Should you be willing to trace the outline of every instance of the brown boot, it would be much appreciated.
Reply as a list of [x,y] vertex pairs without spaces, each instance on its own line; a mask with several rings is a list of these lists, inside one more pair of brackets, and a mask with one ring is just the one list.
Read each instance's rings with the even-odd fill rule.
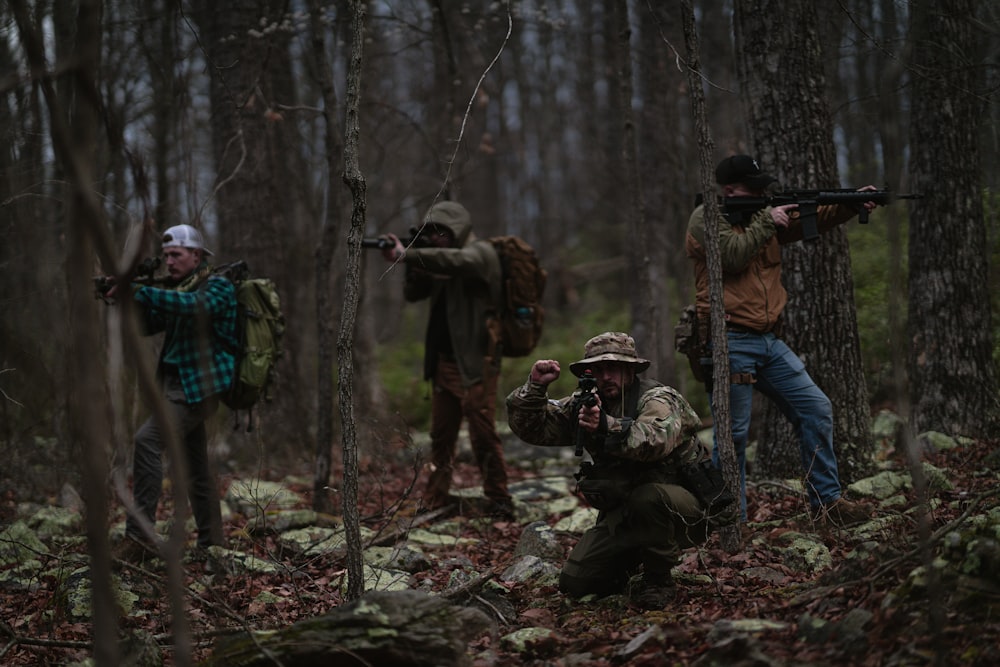
[[504,498],[487,499],[485,505],[484,514],[493,519],[499,521],[514,521],[516,517],[513,500],[509,497]]
[[447,514],[458,513],[460,509],[461,499],[457,496],[445,493],[446,494],[425,494],[421,503],[421,511],[426,512],[444,510],[441,514]]
[[827,523],[837,527],[844,528],[869,521],[872,517],[872,511],[867,505],[849,501],[843,498],[839,498],[835,501],[825,504],[814,512],[813,518],[818,523]]
[[647,573],[642,575],[640,579],[631,585],[629,592],[629,598],[632,603],[645,610],[663,610],[677,598],[677,589],[672,577],[669,573],[662,574],[658,573]]
[[157,547],[144,540],[136,538],[127,535],[112,551],[112,559],[135,565],[141,566],[151,561],[159,555]]

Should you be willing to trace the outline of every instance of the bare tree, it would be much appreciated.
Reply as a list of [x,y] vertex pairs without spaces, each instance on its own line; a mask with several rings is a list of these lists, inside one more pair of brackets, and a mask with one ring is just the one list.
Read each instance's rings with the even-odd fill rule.
[[[194,15],[210,70],[212,153],[217,173],[212,202],[219,229],[220,251],[245,259],[254,273],[272,276],[282,295],[282,308],[288,322],[299,322],[303,311],[308,310],[312,294],[309,255],[316,246],[302,238],[296,182],[305,176],[295,151],[287,148],[301,143],[290,109],[297,109],[289,50],[290,32],[285,25],[286,0],[264,0],[252,3],[224,5],[206,1],[197,2]],[[269,456],[287,444],[310,441],[307,397],[314,375],[303,370],[314,366],[304,355],[307,327],[288,326],[283,340],[284,354],[278,368],[274,402],[264,416],[272,442],[258,452]]]
[[96,237],[101,235],[102,210],[91,188],[100,105],[97,81],[101,42],[101,3],[96,0],[80,3],[75,31],[77,35],[65,60],[67,75],[60,78],[67,84],[62,87],[76,103],[72,108],[60,98],[45,67],[45,56],[40,27],[35,25],[23,2],[15,0],[12,4],[21,39],[31,64],[33,78],[40,82],[48,106],[54,149],[68,177],[66,218],[69,247],[66,268],[70,314],[75,327],[67,357],[70,368],[70,414],[76,438],[84,444],[81,471],[87,508],[87,541],[92,558],[91,569],[94,616],[94,654],[99,665],[118,664],[116,605],[112,591],[109,544],[106,530],[108,465],[100,415],[110,414],[100,355],[94,352],[99,349],[99,326],[89,288],[89,275]]
[[646,250],[651,260],[647,265],[650,283],[655,287],[657,305],[652,330],[659,333],[642,345],[657,362],[655,376],[677,387],[687,395],[687,380],[678,367],[670,335],[680,306],[685,303],[692,287],[690,267],[684,251],[687,218],[692,202],[685,182],[688,178],[687,166],[692,163],[692,152],[686,147],[688,115],[683,113],[682,103],[686,102],[684,73],[676,66],[677,54],[668,40],[667,32],[677,24],[674,4],[649,2],[638,9],[639,46],[636,52],[637,96],[643,103],[637,111],[637,125],[639,172],[642,176],[643,217],[648,231],[645,238]]
[[[879,3],[885,29],[876,56],[878,100],[878,134],[885,182],[902,190],[910,190],[909,184],[903,180],[906,172],[905,147],[905,97],[901,92],[904,79],[906,44],[904,40],[905,22],[901,20],[894,2],[885,0]],[[906,367],[905,304],[907,298],[903,281],[891,280],[886,287],[888,307],[888,343],[892,368],[893,397],[900,406],[897,410],[903,415],[909,415],[909,408],[906,404]],[[888,275],[892,277],[905,275],[902,213],[897,205],[886,210],[886,241],[890,250]]]
[[348,582],[347,597],[352,600],[359,598],[364,591],[362,552],[358,506],[358,459],[353,396],[353,336],[359,297],[361,241],[365,225],[367,185],[360,167],[360,119],[359,115],[361,94],[366,15],[365,10],[366,0],[351,0],[351,49],[348,72],[345,131],[345,169],[344,178],[352,193],[353,205],[350,230],[348,236],[349,250],[345,301],[337,344],[339,367],[339,393],[343,435],[344,469],[344,516],[347,547]]
[[[51,332],[51,322],[60,320],[67,309],[64,279],[58,270],[40,271],[38,267],[57,266],[64,260],[64,250],[59,244],[63,228],[50,222],[65,219],[58,161],[50,160],[51,148],[47,138],[50,133],[41,80],[28,76],[26,85],[17,85],[19,73],[35,69],[38,76],[43,75],[43,64],[30,64],[30,57],[21,54],[27,46],[6,38],[0,52],[4,86],[0,128],[5,136],[0,161],[0,222],[4,234],[0,246],[0,261],[4,268],[4,284],[12,312],[18,312],[17,317],[3,317],[0,322],[0,366],[4,371],[4,390],[18,402],[3,401],[0,407],[0,426],[12,468],[29,488],[37,483],[33,475],[24,473],[28,467],[17,464],[35,458],[34,437],[43,423],[46,437],[54,435],[47,425],[54,424],[56,433],[66,433],[65,417],[67,396],[63,374],[65,344],[60,332]],[[18,23],[40,26],[52,20],[48,3],[29,3]],[[23,3],[0,5],[5,25],[14,24],[13,14]],[[59,344],[52,345],[48,336],[38,335],[44,330],[60,337]],[[66,76],[50,82],[53,88],[62,86]],[[45,300],[32,297],[37,294],[53,295]],[[60,24],[73,20],[60,17]],[[69,62],[69,54],[61,62]]]
[[631,38],[632,34],[627,0],[616,0],[612,8],[617,39],[613,53],[616,61],[618,105],[621,110],[622,156],[626,196],[624,200],[626,243],[631,290],[632,333],[640,349],[645,350],[652,362],[652,374],[659,374],[661,362],[661,347],[656,343],[665,337],[658,327],[661,304],[654,296],[651,280],[653,276],[652,267],[654,260],[652,237],[648,228],[643,201],[643,186],[640,176],[638,142],[635,114],[632,107],[633,93],[633,78]]
[[332,68],[328,60],[328,50],[324,36],[327,30],[321,19],[321,7],[318,0],[310,0],[310,33],[314,71],[322,95],[327,177],[327,204],[321,226],[319,243],[315,255],[317,340],[317,439],[313,502],[314,509],[320,512],[329,512],[333,506],[330,487],[331,458],[334,441],[334,388],[332,371],[334,363],[334,272],[333,261],[339,245],[341,202],[341,183],[339,166],[343,161],[343,148],[338,119],[338,104]]
[[976,3],[971,0],[952,0],[933,5],[913,4],[912,37],[914,41],[911,139],[913,156],[909,164],[913,187],[926,195],[912,211],[909,238],[909,361],[911,422],[916,432],[932,429],[973,436],[996,436],[998,421],[998,378],[994,358],[988,282],[988,259],[981,185],[980,144],[985,90],[982,59],[985,35],[977,27]]
[[[800,0],[784,3],[780,12],[769,11],[765,0],[736,3],[734,17],[741,95],[749,121],[757,158],[787,187],[809,188],[838,187],[836,161],[815,2]],[[874,445],[870,430],[870,415],[860,351],[847,240],[842,226],[811,243],[799,243],[783,246],[783,279],[790,298],[785,309],[785,338],[806,364],[811,376],[834,404],[834,437],[842,481],[856,479],[870,470]],[[758,442],[768,444],[758,455],[758,465],[763,475],[786,476],[800,472],[797,440],[794,431],[777,408],[770,403]]]
[[[687,0],[681,1],[686,48],[691,105],[697,131],[700,151],[700,180],[705,202],[705,235],[711,311],[711,334],[713,365],[713,382],[722,387],[730,385],[730,371],[728,345],[724,322],[723,273],[718,229],[719,209],[715,194],[712,156],[714,145],[708,125],[700,61],[700,49],[693,8]],[[741,496],[740,472],[733,442],[729,391],[713,391],[712,396],[712,409],[715,422],[714,434],[719,451],[720,463],[727,486],[735,499]],[[739,550],[741,535],[738,523],[723,528],[720,534],[723,548],[732,554]]]

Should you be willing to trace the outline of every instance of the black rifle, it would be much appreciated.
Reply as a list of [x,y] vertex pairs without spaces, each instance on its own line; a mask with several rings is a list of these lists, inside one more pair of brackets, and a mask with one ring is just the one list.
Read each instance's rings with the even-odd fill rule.
[[[156,271],[161,265],[161,259],[158,255],[143,260],[135,267],[134,274],[128,282],[150,285],[162,282],[162,279],[157,279],[154,275]],[[112,276],[94,276],[95,294],[96,298],[104,299],[107,293],[117,282],[116,277]]]
[[570,411],[571,418],[575,419],[575,456],[581,457],[584,450],[584,435],[579,426],[578,419],[579,410],[583,407],[596,405],[597,401],[597,384],[591,369],[585,369],[579,377],[578,388],[574,393]]
[[[416,247],[429,247],[432,245],[428,238],[421,235],[422,228],[411,227],[409,231],[410,237],[400,237],[400,241],[405,248]],[[394,244],[388,239],[384,237],[367,237],[362,239],[361,244],[363,248],[383,249],[393,247]]]
[[732,215],[737,223],[763,208],[794,204],[798,206],[799,217],[802,227],[804,240],[809,241],[816,239],[819,235],[817,225],[817,210],[819,206],[841,204],[858,208],[859,223],[867,224],[869,216],[868,210],[862,205],[866,202],[872,202],[883,206],[900,199],[918,199],[923,196],[919,194],[895,194],[890,189],[876,190],[829,189],[831,190],[790,190],[760,197],[724,197],[722,204],[722,210],[727,216]]

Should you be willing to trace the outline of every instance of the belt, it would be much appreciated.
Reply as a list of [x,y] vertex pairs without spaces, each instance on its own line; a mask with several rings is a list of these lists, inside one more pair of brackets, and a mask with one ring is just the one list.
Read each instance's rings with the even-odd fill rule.
[[747,333],[761,335],[767,332],[763,332],[741,325],[727,322],[725,326],[727,330],[735,332],[743,333]]

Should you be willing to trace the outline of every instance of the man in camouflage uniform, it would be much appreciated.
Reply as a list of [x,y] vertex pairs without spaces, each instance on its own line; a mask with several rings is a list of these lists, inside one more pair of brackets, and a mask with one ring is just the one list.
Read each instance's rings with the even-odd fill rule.
[[[594,461],[581,467],[580,489],[600,510],[596,524],[585,533],[570,554],[560,574],[560,590],[574,597],[590,594],[605,595],[627,591],[639,607],[662,608],[676,595],[670,569],[677,564],[681,550],[706,541],[709,530],[705,510],[692,493],[679,484],[681,465],[707,460],[710,454],[695,435],[701,421],[686,400],[674,389],[638,376],[651,362],[637,356],[633,338],[625,333],[606,332],[587,341],[584,358],[570,365],[572,374],[579,376],[589,369],[596,383],[596,402],[583,406],[578,393],[557,401],[548,399],[547,386],[560,376],[560,363],[545,358],[533,364],[528,381],[509,395],[506,402],[510,427],[523,441],[540,446],[571,446],[578,441]],[[598,496],[587,493],[589,486],[598,486]],[[629,582],[641,565],[642,575]],[[587,484],[598,477],[609,481]]]

